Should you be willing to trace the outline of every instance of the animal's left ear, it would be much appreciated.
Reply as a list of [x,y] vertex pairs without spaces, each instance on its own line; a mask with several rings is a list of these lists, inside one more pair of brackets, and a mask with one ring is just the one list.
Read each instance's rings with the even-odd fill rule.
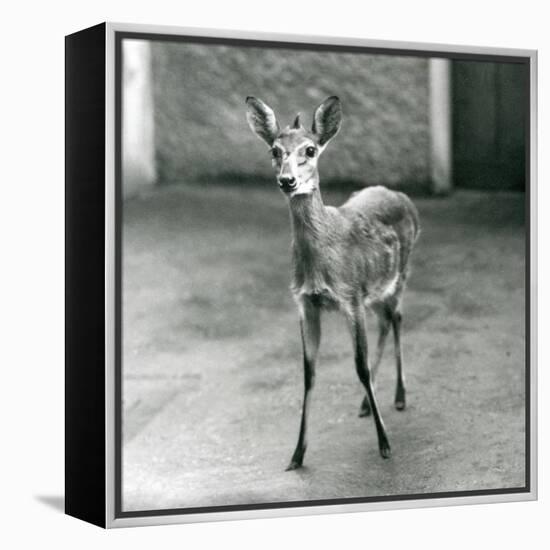
[[342,114],[341,102],[337,96],[331,96],[324,101],[314,112],[312,131],[316,135],[321,146],[325,145],[337,134],[341,126]]

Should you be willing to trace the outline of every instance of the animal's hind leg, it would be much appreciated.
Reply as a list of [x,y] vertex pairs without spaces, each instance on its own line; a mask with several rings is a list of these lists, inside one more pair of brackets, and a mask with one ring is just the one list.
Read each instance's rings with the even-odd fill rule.
[[[374,386],[375,384],[375,379],[383,354],[386,340],[391,324],[391,317],[389,309],[384,305],[372,308],[378,316],[379,332],[377,346],[374,360],[372,364],[371,373],[371,379]],[[369,416],[371,413],[371,406],[367,395],[365,395],[361,405],[359,415],[361,417]]]
[[378,408],[372,383],[370,371],[368,363],[368,353],[366,327],[365,313],[364,308],[358,305],[354,305],[349,317],[351,333],[355,351],[355,361],[357,374],[364,387],[372,409],[372,414],[377,432],[379,449],[380,453],[383,458],[389,458],[391,455],[391,451],[384,425]]
[[392,315],[392,320],[391,318],[394,336],[395,353],[397,376],[397,380],[395,398],[395,406],[397,410],[404,410],[406,406],[406,394],[403,371],[401,347],[400,337],[402,316],[399,310],[395,310]]

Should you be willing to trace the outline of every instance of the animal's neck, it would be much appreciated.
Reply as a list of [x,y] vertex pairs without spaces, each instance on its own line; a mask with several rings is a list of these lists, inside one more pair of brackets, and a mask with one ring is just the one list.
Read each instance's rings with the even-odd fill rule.
[[329,288],[331,263],[329,259],[331,243],[331,226],[329,213],[322,200],[317,184],[311,194],[294,196],[289,200],[292,230],[292,237],[293,289],[295,293],[322,294]]
[[294,245],[300,245],[312,246],[322,243],[323,237],[326,232],[327,220],[326,208],[325,208],[318,185],[317,185],[313,192],[306,195],[296,195],[289,200]]

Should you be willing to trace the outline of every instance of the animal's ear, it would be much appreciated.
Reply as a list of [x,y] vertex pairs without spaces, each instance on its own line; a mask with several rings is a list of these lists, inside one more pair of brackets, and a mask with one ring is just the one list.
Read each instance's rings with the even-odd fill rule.
[[325,100],[322,104],[318,106],[314,113],[312,131],[316,135],[320,145],[324,146],[337,134],[340,128],[342,117],[342,113],[341,102],[337,96],[331,96]]
[[247,106],[247,120],[250,127],[253,132],[271,147],[279,132],[279,125],[272,109],[262,101],[254,97],[249,96],[246,100]]

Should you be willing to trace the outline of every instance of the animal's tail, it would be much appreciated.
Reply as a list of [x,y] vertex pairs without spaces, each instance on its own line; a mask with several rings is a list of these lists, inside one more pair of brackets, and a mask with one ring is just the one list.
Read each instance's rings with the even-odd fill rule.
[[414,230],[414,235],[415,241],[417,240],[421,232],[420,220],[418,211],[416,207],[412,201],[410,203],[410,208],[413,222]]
[[403,194],[405,198],[405,203],[408,210],[411,216],[412,223],[413,227],[413,233],[414,241],[417,240],[421,232],[420,219],[418,211],[415,205],[412,201],[407,195]]

